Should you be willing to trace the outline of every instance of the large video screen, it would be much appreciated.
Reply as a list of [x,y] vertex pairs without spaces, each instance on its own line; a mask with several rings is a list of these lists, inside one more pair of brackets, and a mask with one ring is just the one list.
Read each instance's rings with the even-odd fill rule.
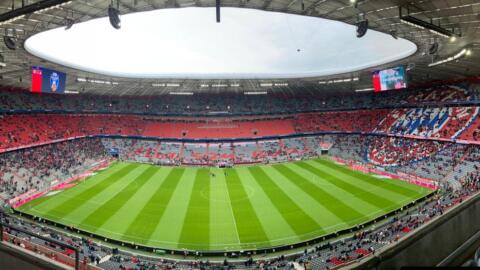
[[373,72],[373,82],[374,92],[378,92],[395,89],[401,89],[407,87],[407,80],[404,66],[399,66],[391,69],[381,70]]
[[49,69],[42,67],[37,67],[33,66],[32,69],[31,92],[38,93],[64,93],[65,89],[66,79],[66,75],[65,73]]

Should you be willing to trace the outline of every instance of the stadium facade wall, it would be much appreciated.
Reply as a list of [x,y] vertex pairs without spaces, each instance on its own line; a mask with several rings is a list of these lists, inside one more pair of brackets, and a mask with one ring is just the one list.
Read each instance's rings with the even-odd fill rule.
[[3,242],[0,246],[0,260],[2,269],[29,270],[63,270],[71,268],[59,264],[52,261],[48,261],[44,258],[32,252],[28,252],[18,247]]

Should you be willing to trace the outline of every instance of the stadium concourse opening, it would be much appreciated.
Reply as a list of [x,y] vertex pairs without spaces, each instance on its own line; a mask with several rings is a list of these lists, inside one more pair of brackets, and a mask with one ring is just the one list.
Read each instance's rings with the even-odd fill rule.
[[133,13],[122,16],[122,29],[113,29],[108,22],[108,18],[101,18],[75,24],[68,32],[62,27],[38,33],[28,38],[25,43],[26,50],[34,55],[65,66],[91,72],[114,76],[134,78],[246,79],[263,78],[292,78],[313,77],[346,73],[384,64],[399,60],[414,54],[417,50],[415,43],[402,38],[394,39],[391,35],[373,30],[359,40],[355,35],[355,26],[337,21],[313,17],[250,9],[232,8],[222,8],[223,18],[221,23],[216,23],[212,16],[216,13],[214,8],[184,8],[180,9],[164,9]]

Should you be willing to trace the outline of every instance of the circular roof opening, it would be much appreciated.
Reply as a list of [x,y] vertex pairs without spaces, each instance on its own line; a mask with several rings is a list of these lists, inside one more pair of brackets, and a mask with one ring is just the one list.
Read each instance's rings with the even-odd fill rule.
[[215,8],[181,8],[176,9],[163,9],[129,14],[121,16],[122,28],[118,31],[109,24],[108,17],[96,19],[76,24],[68,31],[63,27],[36,34],[26,40],[25,45],[26,50],[36,56],[72,68],[105,75],[132,78],[236,79],[285,78],[298,78],[331,75],[355,71],[395,61],[412,55],[417,49],[416,44],[404,39],[394,39],[390,35],[371,30],[361,39],[357,38],[355,26],[336,21],[312,17],[240,8],[222,8],[222,19],[220,24],[215,22]]

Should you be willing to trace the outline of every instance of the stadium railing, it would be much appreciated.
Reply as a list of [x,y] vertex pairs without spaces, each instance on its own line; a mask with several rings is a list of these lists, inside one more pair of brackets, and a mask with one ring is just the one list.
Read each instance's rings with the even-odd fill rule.
[[[0,222],[0,238],[1,242],[8,241],[15,243],[16,245],[29,250],[33,251],[38,254],[45,254],[48,258],[69,266],[74,267],[75,270],[96,270],[101,268],[90,265],[82,264],[81,266],[79,257],[79,252],[78,248],[68,244],[49,237],[45,237],[12,225],[3,223]],[[61,247],[67,250],[72,250],[75,255],[75,259],[58,251],[32,242],[13,235],[5,231],[5,228],[21,233],[25,234],[31,237],[36,238]]]

